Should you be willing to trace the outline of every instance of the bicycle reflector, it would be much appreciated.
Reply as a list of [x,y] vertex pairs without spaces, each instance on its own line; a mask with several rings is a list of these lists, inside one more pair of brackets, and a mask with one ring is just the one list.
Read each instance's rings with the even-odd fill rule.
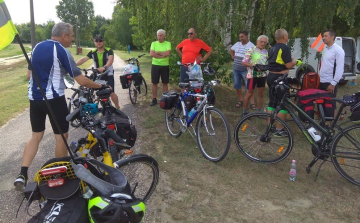
[[56,167],[44,169],[41,171],[41,175],[44,176],[59,174],[64,173],[67,171],[67,167],[65,166],[59,166],[57,167]]
[[197,93],[200,93],[201,92],[201,88],[196,88],[193,90]]
[[52,179],[47,182],[48,187],[55,187],[62,186],[64,183],[64,179],[62,178],[55,178],[57,179]]
[[111,129],[109,130],[114,130],[115,128],[115,124],[107,124],[107,128]]
[[317,104],[323,104],[324,103],[324,99],[316,99],[315,102]]

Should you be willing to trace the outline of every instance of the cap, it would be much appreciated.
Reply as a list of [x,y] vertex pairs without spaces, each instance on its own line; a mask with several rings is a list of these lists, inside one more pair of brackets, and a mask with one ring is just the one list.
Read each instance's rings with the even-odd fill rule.
[[99,35],[98,35],[94,37],[94,40],[103,40],[103,37]]

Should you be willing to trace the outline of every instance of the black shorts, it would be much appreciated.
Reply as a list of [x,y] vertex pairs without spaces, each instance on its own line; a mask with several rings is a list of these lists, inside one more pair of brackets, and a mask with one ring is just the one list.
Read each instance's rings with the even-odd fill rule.
[[[268,76],[267,77],[267,84],[269,88],[269,102],[268,107],[273,108],[275,109],[280,103],[281,100],[285,92],[280,92],[280,90],[277,90],[273,87],[274,83],[279,77],[283,76],[283,74],[277,74],[269,72]],[[283,107],[282,105],[281,110],[286,110],[284,106]]]
[[[53,119],[52,119],[49,111],[44,100],[30,100],[30,120],[33,132],[41,132],[45,130],[45,126],[46,116],[49,116],[50,121],[54,134],[60,134],[57,128]],[[67,107],[65,96],[61,96],[53,99],[48,100],[51,107],[58,122],[63,133],[67,133],[69,129],[69,123],[66,119],[66,117],[69,113]]]
[[257,85],[258,88],[262,88],[265,87],[266,81],[266,77],[259,77],[255,78],[247,79],[247,86],[248,90],[254,90]]
[[153,84],[158,84],[161,76],[161,79],[162,83],[167,84],[169,83],[169,66],[166,66],[152,65],[151,70],[151,79]]
[[109,76],[108,75],[104,76],[103,76],[99,79],[104,80],[107,82],[107,85],[111,86],[113,92],[115,92],[114,83],[114,75]]
[[[326,91],[328,87],[331,83],[320,83],[319,85],[319,89],[322,90]],[[336,97],[338,88],[338,85],[336,85],[334,91],[334,97]],[[336,103],[337,102],[333,101],[333,106],[336,110]]]

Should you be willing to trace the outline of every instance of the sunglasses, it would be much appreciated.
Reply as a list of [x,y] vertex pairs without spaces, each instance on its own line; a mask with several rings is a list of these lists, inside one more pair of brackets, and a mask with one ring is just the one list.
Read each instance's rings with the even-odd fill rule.
[[195,33],[188,33],[188,35],[193,35]]
[[103,40],[95,40],[95,42],[103,42]]

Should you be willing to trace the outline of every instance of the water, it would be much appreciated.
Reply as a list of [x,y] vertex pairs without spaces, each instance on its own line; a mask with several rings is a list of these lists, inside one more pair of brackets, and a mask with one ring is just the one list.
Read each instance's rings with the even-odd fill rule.
[[295,181],[296,179],[296,161],[294,160],[293,159],[291,165],[290,169],[289,176],[290,181]]

